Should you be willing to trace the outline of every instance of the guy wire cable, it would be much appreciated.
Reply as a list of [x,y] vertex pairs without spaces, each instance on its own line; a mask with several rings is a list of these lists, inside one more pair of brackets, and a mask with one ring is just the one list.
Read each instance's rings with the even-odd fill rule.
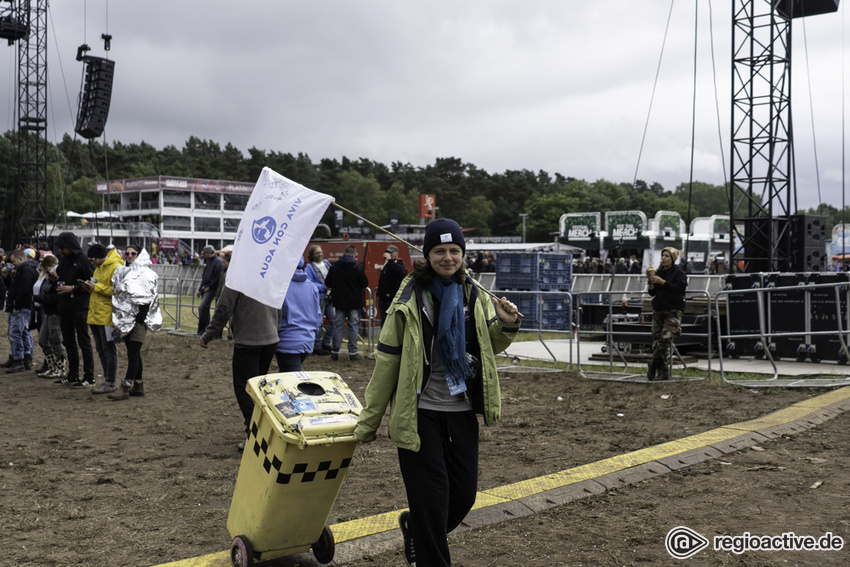
[[[697,70],[698,48],[698,32],[699,0],[695,1],[694,34],[693,77],[692,108],[690,163],[687,218],[686,221],[686,231],[690,230],[692,200],[695,139],[696,102],[697,96]],[[685,239],[685,248],[683,258],[687,262],[688,257],[690,238]]]
[[806,18],[801,18],[803,27],[803,36],[804,52],[806,64],[806,78],[809,97],[810,117],[811,122],[813,146],[816,178],[818,197],[818,204],[822,205],[821,189],[817,148],[817,139],[815,131],[815,125],[811,84],[811,78],[807,43]]
[[655,77],[653,85],[647,117],[644,130],[641,141],[637,163],[633,180],[633,187],[637,180],[638,172],[643,149],[647,132],[656,89],[659,78],[666,40],[668,35],[670,22],[672,17],[673,7],[675,0],[671,0],[665,31]]
[[715,60],[715,53],[713,31],[713,16],[711,0],[708,1],[709,13],[709,23],[710,51],[712,67],[712,72],[714,91],[714,97],[716,113],[718,138],[720,149],[721,164],[723,176],[723,185],[725,189],[729,180],[726,175],[725,154],[723,147],[723,141],[720,116],[719,102],[717,86],[717,78]]

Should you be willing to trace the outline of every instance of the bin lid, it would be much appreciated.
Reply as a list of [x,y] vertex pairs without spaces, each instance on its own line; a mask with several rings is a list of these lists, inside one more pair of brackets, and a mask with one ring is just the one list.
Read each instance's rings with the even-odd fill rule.
[[303,442],[325,439],[331,442],[338,437],[347,437],[349,441],[357,423],[362,406],[352,391],[339,375],[330,372],[313,371],[270,374],[249,379],[248,390],[255,402],[261,404],[271,416],[280,424],[283,431],[296,437]]

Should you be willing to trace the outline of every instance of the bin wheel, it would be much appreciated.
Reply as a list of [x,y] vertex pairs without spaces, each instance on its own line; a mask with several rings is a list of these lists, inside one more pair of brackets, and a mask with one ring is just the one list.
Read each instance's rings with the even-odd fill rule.
[[333,559],[335,552],[335,543],[333,534],[330,528],[326,524],[323,529],[319,539],[312,546],[313,554],[320,563],[325,564],[330,563]]
[[249,567],[253,564],[254,554],[252,547],[247,537],[241,535],[235,537],[231,543],[231,550],[230,555],[232,567]]

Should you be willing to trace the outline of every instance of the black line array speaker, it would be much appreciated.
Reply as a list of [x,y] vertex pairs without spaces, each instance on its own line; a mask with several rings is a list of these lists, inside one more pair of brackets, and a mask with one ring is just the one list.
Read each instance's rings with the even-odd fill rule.
[[839,9],[839,0],[773,0],[772,3],[777,12],[786,17],[797,18],[835,12]]
[[110,108],[114,73],[114,61],[99,57],[87,56],[84,59],[86,68],[84,89],[81,94],[75,130],[78,134],[87,139],[97,138],[103,133]]
[[791,249],[791,271],[798,272],[819,272],[826,271],[827,265],[825,247],[821,245],[819,246],[801,246]]
[[792,249],[802,246],[806,247],[825,246],[826,238],[826,217],[821,215],[800,214],[791,216],[791,245]]

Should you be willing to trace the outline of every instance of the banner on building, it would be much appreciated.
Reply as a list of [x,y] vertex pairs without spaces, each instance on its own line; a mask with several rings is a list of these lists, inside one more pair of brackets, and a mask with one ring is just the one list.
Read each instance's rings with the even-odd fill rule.
[[435,218],[436,210],[436,199],[435,195],[419,194],[419,218]]

